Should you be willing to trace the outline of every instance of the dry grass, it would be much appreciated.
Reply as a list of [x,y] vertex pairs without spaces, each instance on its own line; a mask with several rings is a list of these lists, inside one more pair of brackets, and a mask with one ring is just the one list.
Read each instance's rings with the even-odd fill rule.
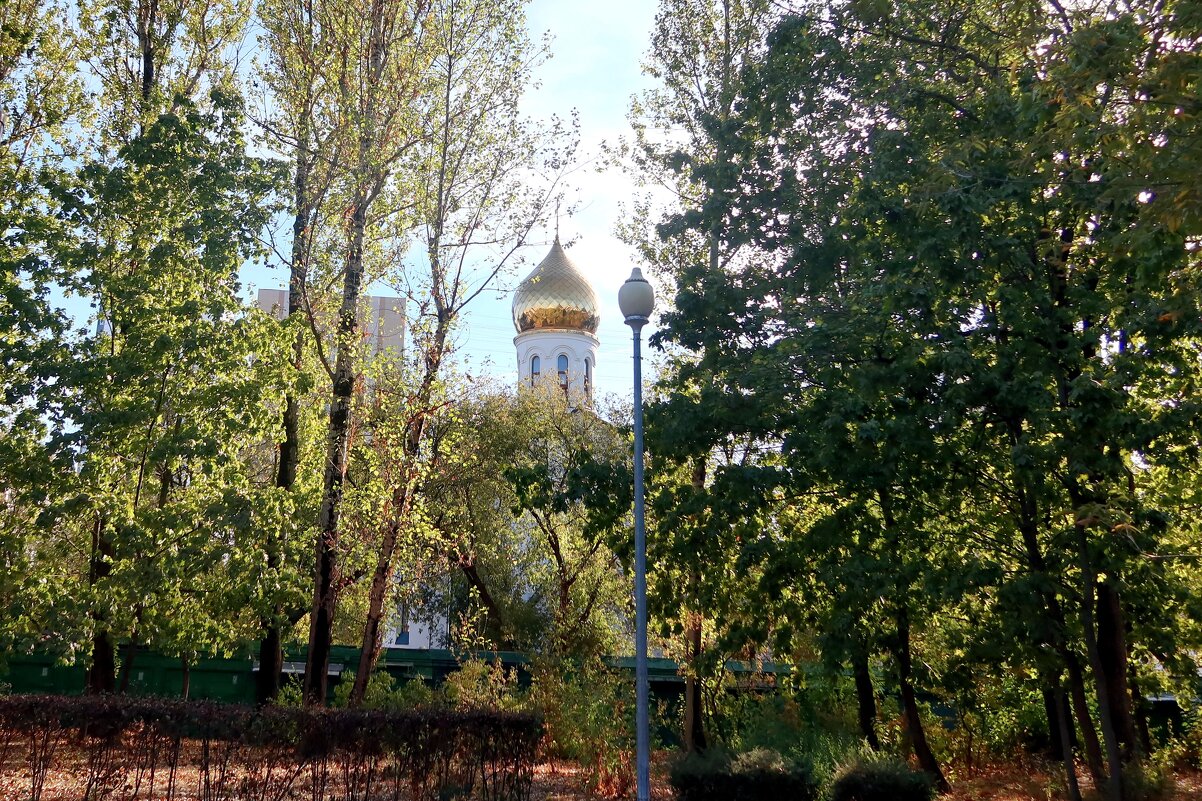
[[[1047,766],[1034,765],[1004,764],[954,773],[954,790],[949,801],[1049,801],[1060,797],[1054,789],[1064,785],[1060,776],[1049,774]],[[535,771],[532,801],[593,801],[596,797],[587,791],[589,776],[578,764],[560,761],[551,761],[539,765]],[[42,797],[43,801],[78,801],[82,797],[85,768],[78,756],[64,752],[55,761],[64,766],[48,776]],[[20,753],[10,754],[6,765],[0,767],[0,801],[20,801],[28,797],[28,783]],[[1175,776],[1176,792],[1162,801],[1202,801],[1202,771],[1182,771]],[[659,801],[671,801],[672,795],[666,783],[666,756],[660,754],[653,765],[653,798]],[[199,798],[199,775],[195,768],[182,768],[177,777],[178,786],[188,792],[190,798]],[[1086,798],[1090,801],[1098,799],[1086,786]]]
[[[590,801],[596,797],[587,791],[588,776],[585,770],[575,763],[560,761],[551,761],[539,765],[535,770],[532,801]],[[652,786],[652,797],[658,801],[670,801],[673,797],[666,780],[665,760],[661,758],[653,765]]]
[[[950,799],[957,801],[1052,801],[1064,797],[1064,777],[1059,771],[1052,773],[1049,765],[1019,764],[1010,763],[973,770],[969,775],[956,777]],[[1178,772],[1174,777],[1175,791],[1158,801],[1202,801],[1202,772],[1187,770]],[[1088,778],[1082,774],[1080,778],[1084,801],[1100,801],[1100,796],[1093,789]]]

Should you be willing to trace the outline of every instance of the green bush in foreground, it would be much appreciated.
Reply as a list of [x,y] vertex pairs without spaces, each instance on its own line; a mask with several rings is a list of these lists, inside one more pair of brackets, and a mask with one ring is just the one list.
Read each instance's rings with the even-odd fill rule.
[[679,801],[810,801],[818,797],[818,785],[808,767],[795,764],[790,765],[776,752],[765,749],[756,749],[732,759],[726,752],[712,750],[706,756],[690,755],[676,762],[670,770],[669,780]]
[[931,779],[926,773],[913,770],[903,761],[895,757],[862,754],[838,769],[834,775],[830,790],[830,801],[930,801],[934,796],[934,789]]

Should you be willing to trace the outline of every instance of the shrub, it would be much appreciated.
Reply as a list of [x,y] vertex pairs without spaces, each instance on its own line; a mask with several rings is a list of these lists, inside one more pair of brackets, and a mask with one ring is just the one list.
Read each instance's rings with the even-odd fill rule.
[[400,710],[433,705],[436,701],[436,695],[434,691],[424,678],[419,676],[407,679],[397,687],[389,700],[389,705],[384,708]]
[[878,755],[868,752],[859,755],[836,771],[830,789],[830,801],[930,801],[934,796],[933,782],[926,773],[913,770],[903,761],[895,757]]
[[808,801],[817,797],[817,785],[808,767],[796,764],[790,765],[778,752],[760,748],[740,755],[732,759],[729,754],[714,748],[704,755],[689,755],[672,764],[669,774],[669,780],[679,801],[776,801],[783,799],[794,801]]
[[629,679],[594,660],[577,666],[548,658],[534,664],[534,681],[531,700],[546,722],[545,748],[551,755],[572,760],[584,767],[591,792],[607,796],[627,796],[634,786],[633,686]]
[[275,701],[275,705],[286,707],[294,707],[298,708],[304,706],[304,692],[302,680],[296,677],[288,677],[281,685]]
[[[364,709],[396,711],[433,704],[433,693],[428,691],[421,679],[398,685],[396,679],[385,670],[376,670],[370,676],[361,706]],[[334,689],[332,706],[339,708],[349,707],[349,697],[355,681],[355,672],[345,671],[339,683]],[[426,692],[410,689],[408,684],[418,684],[425,688]]]
[[532,715],[490,710],[414,709],[400,712],[280,707],[255,708],[211,703],[116,696],[15,696],[0,698],[0,748],[19,738],[28,744],[22,777],[4,780],[23,786],[21,797],[38,801],[47,775],[81,764],[88,797],[102,797],[129,787],[168,801],[186,796],[175,780],[184,739],[197,740],[198,770],[205,797],[313,798],[378,796],[459,797],[499,801],[520,801],[528,797],[542,726]]
[[462,662],[458,670],[448,675],[441,689],[443,695],[450,706],[463,709],[517,709],[521,703],[517,693],[517,675],[515,669],[506,670],[500,658],[491,663],[474,657]]
[[1123,772],[1123,797],[1135,801],[1158,801],[1172,797],[1175,789],[1171,766],[1165,762],[1154,759],[1127,765]]

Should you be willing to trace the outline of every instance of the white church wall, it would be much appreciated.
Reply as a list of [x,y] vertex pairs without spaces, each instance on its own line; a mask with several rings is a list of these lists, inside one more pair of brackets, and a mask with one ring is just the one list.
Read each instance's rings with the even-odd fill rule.
[[589,333],[569,330],[543,329],[519,334],[514,340],[517,356],[520,381],[522,386],[531,386],[534,382],[532,371],[533,357],[538,356],[541,361],[539,382],[559,380],[557,362],[560,355],[566,355],[568,359],[568,375],[569,393],[576,398],[583,395],[591,398],[596,369],[599,340]]

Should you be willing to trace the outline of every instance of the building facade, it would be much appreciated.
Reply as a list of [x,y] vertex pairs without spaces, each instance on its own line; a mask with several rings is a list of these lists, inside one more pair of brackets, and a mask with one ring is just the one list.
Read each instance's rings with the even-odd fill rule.
[[[397,356],[403,353],[405,314],[402,298],[383,296],[368,296],[361,299],[359,319],[362,335],[366,341],[366,352],[373,358],[390,352]],[[288,289],[260,289],[257,295],[256,306],[280,321],[288,315],[289,295]]]

